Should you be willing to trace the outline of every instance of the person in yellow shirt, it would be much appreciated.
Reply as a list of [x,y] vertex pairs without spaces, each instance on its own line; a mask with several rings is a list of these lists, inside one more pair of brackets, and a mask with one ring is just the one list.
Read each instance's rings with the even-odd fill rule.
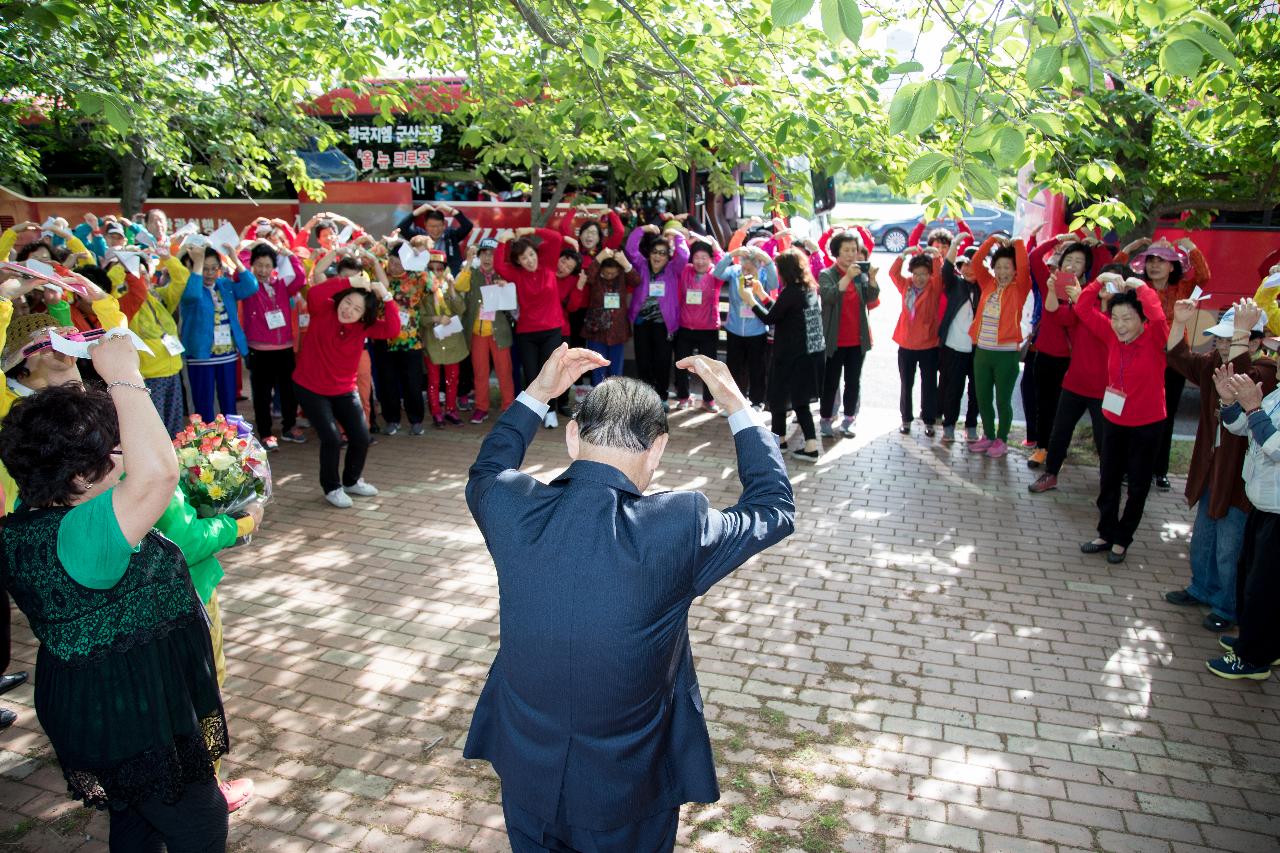
[[139,351],[140,371],[170,435],[180,432],[185,426],[185,402],[181,378],[183,345],[180,341],[175,315],[190,273],[186,267],[169,253],[167,242],[159,247],[169,279],[165,286],[152,288],[149,283],[151,277],[147,269],[140,270],[140,275],[133,275],[120,263],[109,263],[107,274],[119,299],[119,307],[131,330],[147,344],[153,353]]
[[[81,240],[70,231],[65,220],[58,218],[50,228],[51,233],[63,239],[74,260],[68,259],[68,265],[75,266],[90,264],[95,262],[94,256]],[[53,246],[49,240],[38,239],[19,247],[14,257],[17,262],[22,263],[31,258],[48,264],[54,263]],[[20,235],[27,231],[40,231],[40,225],[32,221],[25,221],[14,225],[0,233],[0,260],[8,260],[16,245]]]
[[1280,263],[1272,266],[1256,292],[1254,299],[1266,318],[1266,330],[1272,335],[1280,335],[1280,305],[1276,299],[1280,294]]

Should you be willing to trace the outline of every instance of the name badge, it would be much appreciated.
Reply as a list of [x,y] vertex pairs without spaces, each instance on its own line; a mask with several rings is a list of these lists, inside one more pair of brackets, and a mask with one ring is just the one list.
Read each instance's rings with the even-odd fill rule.
[[603,296],[603,307],[606,309],[616,309],[620,308],[620,293],[606,292]]
[[309,314],[305,313],[300,313],[298,316],[298,324],[300,329],[305,329],[309,326],[310,320]]
[[691,305],[701,305],[703,295],[700,290],[691,290],[686,291],[686,304]]
[[284,327],[286,324],[286,320],[282,310],[276,310],[265,312],[265,319],[268,329],[272,330]]
[[170,355],[177,356],[185,353],[185,347],[177,337],[171,334],[165,334],[162,338],[162,343],[166,350]]
[[479,313],[479,319],[483,321],[489,321],[491,322],[495,320],[497,311],[491,310],[482,310]]
[[232,345],[232,336],[230,326],[225,324],[216,326],[214,330],[213,342],[214,346],[228,346]]
[[650,283],[649,290],[649,295],[655,297],[665,297],[665,281],[656,281]]
[[1118,416],[1122,414],[1126,398],[1126,393],[1117,388],[1109,387],[1105,391],[1102,403],[1102,409]]
[[402,329],[407,328],[411,321],[411,316],[409,311],[404,308],[400,308],[398,311]]

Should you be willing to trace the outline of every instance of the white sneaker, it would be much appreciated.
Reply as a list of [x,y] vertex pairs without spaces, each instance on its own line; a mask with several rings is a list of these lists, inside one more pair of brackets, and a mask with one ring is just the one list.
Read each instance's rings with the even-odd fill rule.
[[558,427],[558,419],[555,411],[551,409],[547,414],[544,420],[544,427],[550,429]]
[[361,478],[353,485],[344,487],[343,491],[347,494],[362,497],[373,497],[379,494],[378,489]]
[[351,508],[353,504],[352,500],[342,488],[338,488],[325,494],[325,498],[329,503],[338,508],[344,509]]

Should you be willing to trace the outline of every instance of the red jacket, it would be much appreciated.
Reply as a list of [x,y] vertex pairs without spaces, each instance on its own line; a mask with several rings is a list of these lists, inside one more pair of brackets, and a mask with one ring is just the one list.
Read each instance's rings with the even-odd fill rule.
[[359,323],[347,324],[339,322],[332,296],[351,286],[347,277],[334,277],[312,287],[306,296],[310,318],[307,334],[303,336],[293,379],[299,385],[317,394],[334,397],[355,391],[359,361],[367,339],[391,339],[398,336],[401,330],[399,311],[380,310],[377,320],[367,328]]
[[1126,397],[1121,414],[1117,414],[1104,408],[1103,415],[1111,422],[1121,426],[1138,427],[1164,420],[1166,416],[1164,376],[1167,364],[1165,349],[1170,327],[1164,316],[1160,295],[1149,285],[1136,290],[1147,320],[1143,331],[1130,343],[1121,343],[1114,333],[1109,318],[1100,311],[1098,296],[1102,285],[1095,280],[1082,294],[1077,311],[1080,321],[1108,346],[1107,385],[1124,393]]
[[[955,238],[958,242],[957,251],[962,252],[974,242],[974,236],[968,225],[961,219],[957,219],[957,233]],[[926,222],[922,219],[915,227],[908,238],[907,247],[921,245],[920,241],[925,232]]]
[[940,315],[940,303],[943,289],[941,276],[942,256],[936,256],[933,261],[933,269],[924,289],[916,298],[913,312],[907,310],[907,292],[912,280],[907,276],[903,276],[901,272],[903,261],[900,255],[894,261],[888,274],[903,298],[903,306],[892,338],[901,348],[913,350],[930,349],[939,346],[938,330]]
[[[584,225],[594,220],[601,226],[602,236],[602,245],[595,250],[598,254],[604,247],[616,251],[622,247],[625,235],[625,227],[615,210],[609,210],[598,218],[589,216],[584,221]],[[577,232],[581,229],[574,229],[577,211],[570,211],[562,217],[559,230],[564,237],[572,237],[577,238]],[[588,269],[596,259],[592,256],[579,248],[582,255],[582,264],[584,269]],[[608,228],[603,227],[607,224]]]
[[561,234],[553,230],[542,228],[535,230],[542,242],[537,250],[538,266],[533,273],[516,264],[509,258],[510,244],[500,245],[494,254],[494,268],[500,277],[516,285],[519,314],[516,332],[529,333],[562,328],[563,319],[556,272],[563,241]]
[[589,292],[585,284],[581,290],[577,287],[579,280],[578,273],[563,277],[557,277],[558,297],[560,301],[562,321],[561,325],[562,333],[566,338],[571,334],[569,315],[586,307]]
[[[1061,303],[1058,311],[1051,313],[1061,315],[1060,319],[1071,339],[1070,362],[1062,384],[1063,389],[1087,398],[1099,400],[1103,397],[1107,382],[1107,367],[1108,351],[1106,343],[1080,322],[1077,307]],[[1052,314],[1046,311],[1042,317],[1042,326],[1045,318]]]

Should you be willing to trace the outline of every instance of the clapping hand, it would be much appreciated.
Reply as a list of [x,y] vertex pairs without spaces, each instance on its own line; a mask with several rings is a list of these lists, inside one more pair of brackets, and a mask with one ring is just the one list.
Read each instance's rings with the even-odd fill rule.
[[1263,395],[1263,391],[1261,383],[1254,382],[1251,378],[1243,374],[1232,374],[1229,379],[1231,387],[1235,394],[1235,399],[1247,413],[1251,412],[1260,408]]
[[570,388],[582,375],[591,370],[608,366],[609,361],[600,354],[590,350],[581,348],[570,348],[563,342],[548,358],[538,375],[527,389],[527,393],[542,403],[548,403]]
[[1235,389],[1231,381],[1234,374],[1232,363],[1228,362],[1216,368],[1213,374],[1213,380],[1222,405],[1229,405],[1237,401]]

